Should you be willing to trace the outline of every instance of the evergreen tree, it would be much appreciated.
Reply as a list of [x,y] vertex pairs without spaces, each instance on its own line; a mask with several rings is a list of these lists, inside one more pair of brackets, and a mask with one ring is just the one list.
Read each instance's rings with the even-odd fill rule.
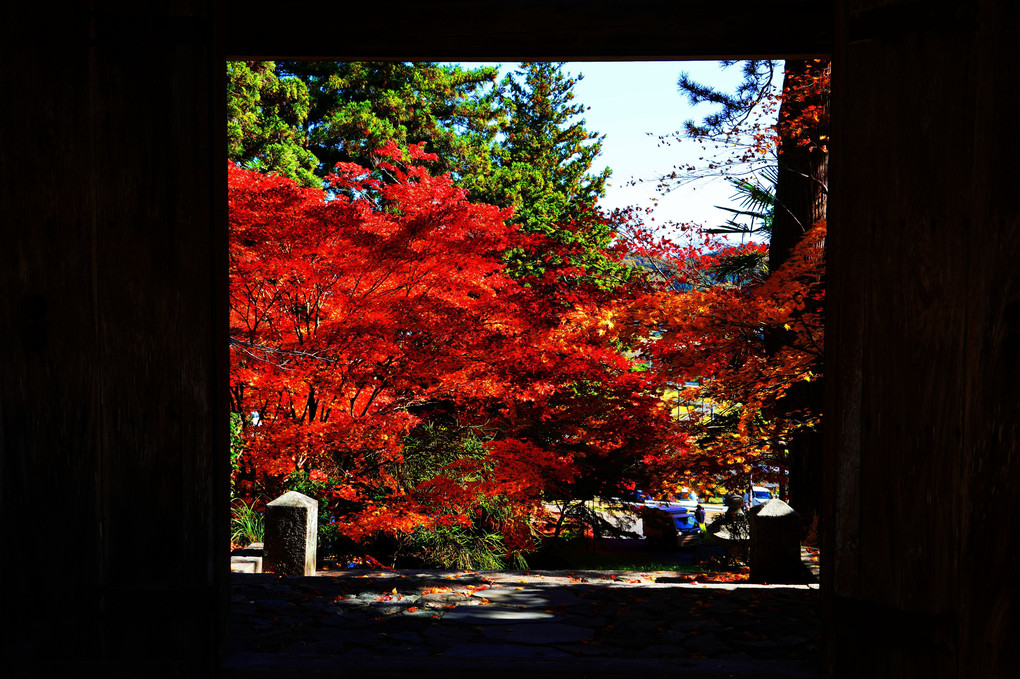
[[541,277],[552,271],[557,284],[575,288],[582,278],[602,289],[612,289],[630,273],[611,252],[615,231],[596,207],[611,171],[590,172],[604,136],[584,129],[584,106],[575,102],[573,88],[581,78],[568,75],[559,63],[527,63],[495,89],[496,67],[472,69],[430,63],[309,61],[305,62],[235,62],[228,64],[230,121],[230,158],[248,169],[281,174],[307,185],[318,185],[338,162],[352,162],[373,169],[377,163],[375,152],[390,140],[402,148],[424,141],[426,150],[439,156],[430,169],[436,173],[451,171],[457,184],[469,191],[472,200],[515,208],[515,220],[527,232],[549,238],[530,253],[521,248],[507,254],[517,275]]
[[494,66],[465,70],[458,66],[407,62],[346,62],[309,61],[281,63],[281,70],[299,80],[309,91],[310,112],[303,125],[308,149],[320,162],[317,172],[321,177],[332,171],[337,162],[352,162],[370,168],[375,167],[377,151],[389,141],[394,141],[405,151],[410,144],[425,143],[425,150],[440,156],[432,172],[452,172],[456,181],[470,191],[476,187],[478,178],[490,172],[499,115],[493,86],[498,71]]
[[524,63],[502,82],[501,106],[506,116],[501,147],[496,151],[496,168],[478,195],[482,201],[515,208],[514,219],[526,232],[545,235],[556,245],[555,250],[532,254],[516,251],[509,254],[515,270],[521,275],[542,275],[550,266],[580,267],[590,279],[603,287],[609,287],[626,276],[627,269],[608,253],[615,231],[598,212],[596,203],[605,194],[605,186],[611,172],[609,167],[592,174],[592,165],[599,154],[604,136],[587,130],[582,115],[586,107],[574,101],[574,86],[582,79],[563,72],[563,63]]
[[275,63],[271,61],[255,62],[227,62],[228,159],[238,163],[245,169],[267,173],[274,173],[290,178],[305,186],[320,186],[321,182],[314,172],[319,163],[317,157],[306,148],[306,139],[303,128],[309,114],[309,97],[307,87],[297,78],[277,76]]
[[228,62],[228,158],[248,169],[280,174],[307,186],[322,186],[322,178],[333,170],[337,162],[351,162],[374,169],[378,150],[391,140],[406,150],[410,144],[425,143],[427,151],[440,155],[433,172],[452,172],[460,185],[469,190],[477,190],[479,179],[491,173],[494,147],[501,114],[496,101],[496,67],[463,70],[459,66],[403,62]]
[[[700,125],[689,119],[685,124],[685,132],[690,137],[702,137],[733,136],[740,126],[746,123],[754,109],[765,101],[771,93],[773,76],[778,62],[769,60],[749,60],[741,62],[744,79],[733,93],[718,90],[712,86],[696,82],[685,72],[681,73],[678,79],[678,87],[682,93],[686,94],[691,104],[710,103],[718,105],[718,109],[706,116]],[[719,62],[724,69],[733,66],[737,61],[728,60]]]

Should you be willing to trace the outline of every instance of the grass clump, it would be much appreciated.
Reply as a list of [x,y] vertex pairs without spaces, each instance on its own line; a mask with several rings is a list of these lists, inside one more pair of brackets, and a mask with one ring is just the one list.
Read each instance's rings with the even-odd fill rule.
[[244,546],[258,542],[263,542],[264,536],[264,516],[255,510],[255,503],[248,504],[242,500],[232,506],[231,531],[231,543]]

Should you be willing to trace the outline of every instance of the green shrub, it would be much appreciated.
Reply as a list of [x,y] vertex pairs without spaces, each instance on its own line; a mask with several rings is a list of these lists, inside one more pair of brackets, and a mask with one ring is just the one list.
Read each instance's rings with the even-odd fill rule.
[[482,530],[475,527],[446,526],[427,530],[423,529],[404,537],[401,551],[403,558],[421,562],[424,566],[447,569],[486,570],[500,570],[510,568],[527,569],[527,564],[523,556],[518,554],[507,555],[502,535],[495,532]]
[[243,421],[240,413],[230,413],[230,442],[229,449],[231,465],[231,478],[230,495],[232,500],[236,498],[236,488],[237,478],[240,472],[241,458],[244,449],[243,430]]
[[236,544],[247,545],[257,542],[262,542],[264,538],[264,515],[255,510],[255,503],[248,504],[243,501],[239,501],[232,508],[231,531],[231,542]]

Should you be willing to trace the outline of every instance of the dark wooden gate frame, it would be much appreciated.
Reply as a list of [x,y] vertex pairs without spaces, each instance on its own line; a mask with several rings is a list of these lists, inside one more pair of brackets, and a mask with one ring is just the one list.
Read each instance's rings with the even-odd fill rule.
[[[238,11],[225,25],[224,43],[227,60],[327,59],[341,61],[437,61],[441,62],[598,61],[640,62],[764,58],[832,58],[834,35],[833,3],[815,0],[733,0],[722,11],[710,3],[692,2],[680,12],[675,1],[651,0],[628,2],[617,0],[525,0],[514,2],[486,2],[397,0],[385,3],[384,8],[360,6],[344,12],[342,20],[348,30],[339,31],[327,21],[304,26],[299,32],[280,31],[258,11]],[[314,14],[319,3],[303,2],[288,4],[288,12]],[[265,3],[268,13],[277,3]]]
[[232,12],[229,1],[223,39],[226,53],[230,58],[327,58],[339,60],[502,61],[583,61],[672,60],[806,57],[831,55],[834,40],[833,3],[829,0],[732,0],[723,7],[710,2],[665,0],[624,2],[617,0],[445,0],[433,1],[395,0],[382,7],[360,6],[345,8],[334,16],[316,14],[317,4],[302,0],[287,5],[286,16],[318,17],[292,32],[280,31],[266,19],[275,3],[256,2],[254,10]]
[[228,607],[227,526],[227,398],[224,60],[229,56],[467,59],[666,59],[832,54],[834,64],[826,366],[826,531],[822,589],[828,668],[842,677],[1005,677],[1016,671],[1020,647],[1016,491],[1020,478],[1020,266],[1020,219],[1015,196],[1020,177],[1014,151],[1020,4],[1009,0],[662,1],[502,0],[380,3],[376,6],[229,0],[174,0],[138,5],[118,0],[9,4],[0,12],[0,130],[0,291],[0,539],[0,667],[6,676],[41,676],[98,666],[126,676],[209,676],[215,674]]

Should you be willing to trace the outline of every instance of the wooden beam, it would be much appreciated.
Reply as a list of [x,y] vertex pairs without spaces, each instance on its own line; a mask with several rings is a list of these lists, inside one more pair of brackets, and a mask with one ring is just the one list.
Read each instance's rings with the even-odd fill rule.
[[668,60],[765,57],[772,58],[827,56],[833,49],[833,4],[831,0],[734,0],[723,5],[707,0],[520,0],[442,0],[431,2],[408,0],[350,5],[334,10],[328,5],[301,0],[283,5],[265,0],[225,0],[225,47],[229,59],[282,58],[331,58],[345,60],[498,61],[543,60],[595,61]]

